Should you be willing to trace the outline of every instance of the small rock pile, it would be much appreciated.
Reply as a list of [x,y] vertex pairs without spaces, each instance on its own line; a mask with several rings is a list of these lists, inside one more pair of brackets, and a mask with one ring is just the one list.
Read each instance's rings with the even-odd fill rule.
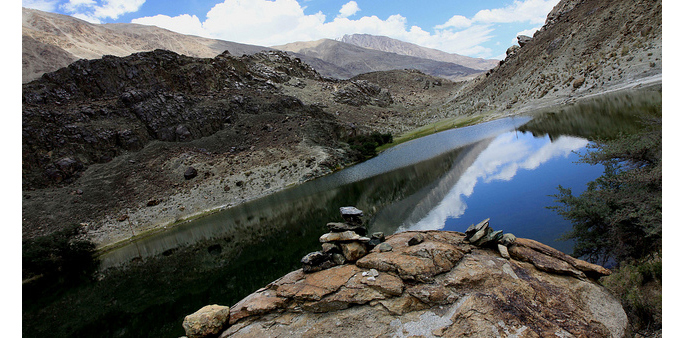
[[351,207],[341,207],[340,212],[344,222],[332,222],[327,224],[329,232],[321,236],[319,239],[322,244],[322,250],[309,253],[302,258],[301,262],[305,273],[309,273],[324,270],[339,265],[343,265],[349,262],[354,262],[363,257],[372,249],[376,246],[383,245],[378,250],[385,251],[389,251],[393,249],[388,244],[384,245],[385,237],[382,232],[373,233],[370,237],[366,237],[367,231],[363,218],[363,212],[357,208]]
[[508,251],[508,247],[512,245],[516,241],[516,237],[510,233],[503,234],[503,230],[494,231],[493,229],[489,227],[489,218],[488,218],[477,224],[469,226],[465,232],[466,238],[473,245],[482,247],[496,245],[501,256],[506,259],[510,259],[511,258]]

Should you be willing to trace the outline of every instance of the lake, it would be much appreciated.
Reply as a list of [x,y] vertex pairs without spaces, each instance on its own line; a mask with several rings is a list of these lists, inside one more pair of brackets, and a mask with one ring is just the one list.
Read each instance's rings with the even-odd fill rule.
[[400,231],[438,229],[462,232],[470,225],[489,217],[492,228],[536,240],[568,253],[572,252],[573,242],[557,240],[563,233],[571,229],[571,224],[546,207],[553,205],[558,186],[571,188],[576,195],[584,190],[586,183],[602,175],[603,167],[576,163],[594,137],[613,137],[620,133],[633,133],[640,123],[634,112],[648,110],[660,101],[660,92],[637,95],[606,96],[583,103],[539,112],[531,116],[509,117],[473,126],[445,131],[398,145],[367,161],[332,174],[220,212],[185,223],[103,255],[99,280],[69,288],[23,286],[23,332],[25,336],[79,337],[84,336],[115,337],[178,337],[184,334],[181,324],[184,316],[208,304],[232,305],[250,293],[300,266],[301,256],[321,248],[317,238],[327,231],[326,223],[341,220],[338,209],[342,206],[355,206],[365,212],[371,232],[382,231],[387,235]]

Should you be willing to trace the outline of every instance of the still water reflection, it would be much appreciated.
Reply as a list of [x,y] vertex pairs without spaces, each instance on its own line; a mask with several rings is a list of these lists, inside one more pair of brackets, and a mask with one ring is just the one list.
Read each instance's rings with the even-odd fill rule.
[[638,127],[633,112],[652,105],[661,95],[657,93],[647,97],[604,98],[587,104],[563,108],[564,112],[550,113],[534,117],[507,118],[470,127],[447,131],[402,144],[369,161],[293,188],[182,225],[109,253],[102,260],[102,268],[111,267],[99,281],[59,290],[43,286],[23,286],[23,336],[80,337],[178,337],[184,334],[181,324],[184,316],[208,304],[234,304],[248,294],[300,266],[300,257],[319,248],[318,237],[327,231],[325,223],[340,220],[339,206],[353,205],[363,210],[369,218],[370,231],[382,231],[387,234],[410,229],[440,229],[462,231],[471,224],[490,217],[493,228],[534,239],[567,252],[571,251],[571,243],[555,240],[571,226],[545,206],[552,205],[558,184],[577,192],[584,190],[586,183],[600,175],[603,168],[573,163],[585,150],[591,136],[611,137],[619,132],[630,133]]
[[[319,210],[330,217],[329,221],[338,220],[337,208],[346,205],[355,205],[370,215],[419,191],[430,185],[448,172],[451,176],[460,175],[491,140],[499,135],[512,131],[529,121],[530,117],[518,117],[498,120],[475,126],[447,131],[405,143],[390,149],[370,160],[333,174],[215,214],[192,221],[154,236],[137,241],[120,249],[108,253],[102,257],[102,268],[107,268],[131,261],[170,252],[170,250],[200,242],[233,236],[243,239],[277,231],[291,223],[299,224],[313,222],[303,211]],[[375,226],[372,220],[370,227],[393,234],[403,222]]]

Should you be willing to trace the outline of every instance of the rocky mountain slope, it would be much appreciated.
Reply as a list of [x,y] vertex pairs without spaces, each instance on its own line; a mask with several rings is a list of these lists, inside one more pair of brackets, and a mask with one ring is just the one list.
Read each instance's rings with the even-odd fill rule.
[[22,82],[27,82],[37,78],[44,73],[55,71],[79,59],[98,59],[104,55],[125,56],[138,52],[159,49],[170,50],[180,54],[196,57],[213,57],[227,50],[234,55],[251,54],[271,48],[256,46],[180,34],[156,27],[133,24],[112,24],[96,25],[73,17],[26,8],[22,8]]
[[469,68],[486,71],[498,65],[499,60],[489,59],[474,58],[452,53],[448,53],[438,50],[424,47],[383,36],[377,36],[366,34],[346,34],[339,40],[342,42],[370,49],[433,60],[437,61],[455,63]]
[[207,211],[261,196],[277,189],[322,175],[357,161],[359,156],[344,143],[348,136],[376,131],[397,133],[421,125],[423,110],[437,99],[445,101],[453,94],[455,83],[413,71],[399,71],[388,74],[386,82],[400,84],[391,91],[364,78],[341,81],[323,78],[307,64],[282,52],[265,52],[239,57],[224,53],[213,58],[195,58],[161,50],[122,57],[108,56],[95,60],[82,60],[23,85],[22,128],[23,234],[25,238],[51,233],[67,224],[82,224],[84,236],[103,246]]
[[[158,27],[133,24],[110,24],[96,25],[73,17],[31,9],[22,8],[22,83],[33,80],[45,73],[54,71],[80,59],[96,59],[105,55],[126,56],[137,52],[164,49],[188,56],[210,58],[227,51],[234,55],[252,54],[261,51],[273,50],[272,48],[236,43],[227,41],[180,34]],[[457,62],[399,55],[356,47],[352,45],[336,43],[332,40],[325,44],[317,43],[317,53],[310,48],[301,53],[292,46],[278,49],[288,50],[311,66],[324,76],[342,79],[346,79],[365,72],[411,68],[418,69],[428,74],[453,79],[461,79],[482,72],[483,68],[471,69]],[[332,48],[322,52],[321,48]]]
[[[453,80],[462,80],[484,71],[477,69],[472,69],[456,63],[429,59],[366,48],[355,45],[329,39],[323,39],[315,41],[298,42],[272,47],[276,49],[296,53],[307,63],[309,58],[316,58],[338,67],[332,70],[321,68],[317,69],[322,75],[337,78],[345,78],[369,72],[403,69],[415,69],[427,74]],[[339,69],[344,69],[345,73],[338,73]]]
[[549,13],[545,25],[531,37],[520,36],[519,45],[510,47],[505,60],[498,66],[465,86],[450,104],[445,107],[445,115],[480,113],[513,114],[541,107],[570,102],[578,98],[631,87],[661,83],[662,65],[662,8],[660,0],[621,1],[617,0],[584,1],[579,0],[562,1]]
[[[605,269],[573,258],[535,241],[524,239],[514,239],[494,248],[474,240],[474,234],[438,231],[396,233],[373,246],[369,253],[344,262],[351,253],[343,249],[344,263],[309,273],[303,257],[304,268],[292,272],[256,291],[230,307],[215,305],[206,307],[186,317],[183,324],[188,337],[201,337],[218,334],[222,337],[338,336],[449,337],[552,337],[624,337],[628,328],[627,317],[619,302],[593,279],[609,272]],[[323,248],[348,245],[354,242],[332,241],[332,236],[322,235]]]

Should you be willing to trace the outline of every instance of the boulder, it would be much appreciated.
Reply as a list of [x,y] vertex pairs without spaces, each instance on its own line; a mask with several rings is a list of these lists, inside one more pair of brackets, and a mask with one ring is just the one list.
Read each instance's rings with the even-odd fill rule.
[[357,225],[352,224],[335,222],[332,222],[327,224],[327,226],[330,232],[337,232],[352,231],[360,235],[361,236],[365,236],[367,231],[365,227],[361,224]]
[[[502,258],[496,246],[477,247],[467,240],[463,233],[439,231],[395,233],[354,264],[347,264],[308,274],[300,270],[294,271],[244,299],[234,306],[237,320],[231,315],[231,325],[220,337],[333,336],[347,336],[502,337],[510,336],[531,337],[624,337],[628,326],[627,317],[619,301],[584,272],[602,270],[586,262],[582,263],[533,240],[517,239],[508,247],[512,252],[510,260]],[[409,246],[409,240],[420,233],[424,241]],[[381,251],[382,245],[392,246],[392,251]]]
[[182,325],[188,338],[197,338],[218,335],[224,327],[228,325],[230,313],[229,307],[217,305],[207,305],[194,313],[189,315],[184,318]]
[[575,79],[572,84],[574,89],[580,88],[584,83],[585,81],[585,77],[582,77]]
[[507,56],[515,54],[521,47],[517,45],[513,45],[506,50],[506,54]]
[[532,37],[524,35],[518,35],[517,37],[517,41],[520,46],[523,47],[533,39]]
[[360,241],[367,242],[370,240],[368,237],[364,237],[352,231],[346,231],[342,232],[335,232],[327,233],[319,237],[319,241],[322,243],[330,242],[351,241]]
[[347,243],[342,243],[340,244],[344,258],[348,261],[353,262],[361,258],[367,254],[365,246],[359,242],[351,242]]
[[340,212],[343,219],[348,223],[359,226],[363,225],[363,212],[355,207],[347,206],[349,207],[341,207]]
[[328,253],[324,253],[319,251],[315,251],[304,256],[301,261],[303,267],[303,271],[308,273],[310,272],[314,272],[330,268],[337,265],[333,259],[332,255]]
[[198,173],[196,169],[192,167],[188,167],[185,171],[184,174],[184,178],[187,180],[189,180],[196,177],[198,174]]

